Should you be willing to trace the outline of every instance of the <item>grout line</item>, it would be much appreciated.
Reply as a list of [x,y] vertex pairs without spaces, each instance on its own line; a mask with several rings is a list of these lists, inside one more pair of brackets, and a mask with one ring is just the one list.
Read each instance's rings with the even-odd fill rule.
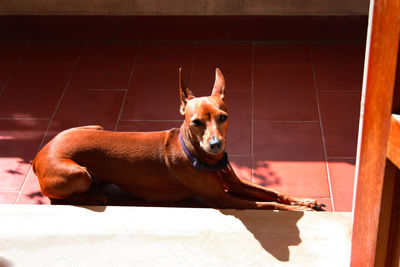
[[0,119],[1,120],[49,120],[52,118],[31,118],[27,117],[17,118],[10,118],[12,117],[8,118],[3,117],[1,118]]
[[283,40],[280,40],[276,41],[254,41],[254,43],[258,45],[279,44],[364,44],[365,42],[366,41],[358,40],[351,41],[343,40],[323,41],[324,40],[319,41],[303,40],[298,41],[294,41],[286,40],[288,41]]
[[250,145],[251,145],[250,149],[251,161],[251,182],[255,183],[254,182],[254,121],[255,123],[254,116],[254,69],[255,69],[254,65],[255,44],[256,43],[252,42],[251,61],[251,136],[251,141]]
[[[27,42],[27,43],[24,49],[22,50],[20,55],[14,67],[14,68],[9,75],[9,76],[2,87],[0,89],[0,96],[2,95],[8,85],[9,82],[14,75],[17,70],[19,66],[22,62],[22,60],[26,53],[29,49],[31,45],[31,42]],[[25,43],[24,41],[23,43]]]
[[82,42],[89,44],[103,43],[110,44],[120,43],[135,44],[141,44],[145,41],[139,40],[121,40],[118,39],[114,40],[82,40]]
[[131,85],[133,78],[134,71],[140,54],[142,49],[143,44],[141,42],[140,45],[138,49],[133,63],[132,68],[128,82],[126,90],[123,91],[125,91],[123,99],[121,105],[120,112],[117,119],[114,130],[115,131],[117,130],[119,123],[121,119],[122,114],[126,99],[128,91]]
[[15,204],[19,201],[20,197],[21,196],[26,183],[27,183],[27,182],[29,175],[33,169],[32,166],[32,164],[27,174],[25,177],[24,181],[19,191],[16,200],[15,198],[14,204]]
[[181,122],[184,120],[167,120],[169,119],[163,120],[158,120],[148,119],[150,120],[142,119],[122,119],[119,121],[132,122]]
[[41,65],[52,64],[56,65],[54,64],[61,65],[66,64],[66,65],[70,64],[68,65],[74,64],[74,62],[54,62],[48,61],[50,62],[21,62],[18,64],[23,65]]
[[244,157],[251,157],[251,155],[249,154],[231,154],[227,153],[229,154],[229,158],[233,158]]
[[329,157],[329,155],[327,159],[328,161],[331,160],[341,160],[339,159],[348,160],[356,160],[356,157]]
[[[40,42],[49,42],[72,43],[77,43],[81,42],[88,43],[128,43],[151,44],[160,44],[178,43],[182,44],[199,43],[222,43],[220,44],[229,43],[253,43],[257,45],[272,44],[365,44],[365,41],[361,40],[314,40],[275,40],[277,41],[269,40],[253,40],[249,39],[237,40],[184,40],[123,40],[117,39],[115,40],[79,40],[57,41],[50,41],[42,40],[44,41],[36,40],[34,41],[35,43]],[[9,40],[7,40],[13,42],[15,41]],[[228,37],[231,38],[231,36]]]
[[90,89],[80,89],[78,90],[85,91],[117,91],[115,92],[120,91],[118,92],[124,91],[124,92],[128,90],[129,89],[111,89],[103,88],[105,89],[101,88],[94,88]]
[[253,42],[250,40],[236,40],[232,41],[226,40],[197,40],[197,43],[204,44],[248,44]]
[[361,95],[361,90],[319,90],[319,93],[350,93],[354,94],[355,93],[360,93]]
[[[185,44],[198,42],[207,43],[244,43],[267,44],[364,44],[367,42],[364,40],[301,40],[278,40],[274,41],[268,40],[253,40],[249,39],[237,40],[123,40],[119,39],[111,40],[85,40],[81,39],[63,40],[49,40],[43,39],[20,41],[22,40],[13,40],[3,40],[0,42],[13,42],[22,43],[26,41],[36,43],[138,43],[142,44],[146,43],[150,44],[159,43],[180,43]],[[228,37],[231,38],[231,36]]]
[[[28,41],[32,44],[48,44],[55,43],[59,44],[66,43],[73,43],[75,44],[80,43],[84,43],[84,40],[30,40]],[[10,40],[7,40],[3,41],[0,42],[24,42],[26,41]]]
[[[197,91],[195,92],[200,93],[208,96],[210,93],[210,89],[208,88],[204,89],[206,88],[196,88],[192,91]],[[229,92],[234,92],[251,93],[251,90],[247,89],[234,89],[228,88],[230,89]]]
[[316,98],[320,126],[322,145],[323,143],[323,149],[325,162],[327,178],[328,178],[328,183],[331,201],[332,209],[333,212],[335,212],[335,208],[334,203],[332,186],[329,168],[328,162],[328,158],[326,149],[326,145],[323,127],[322,123],[322,119],[319,100],[318,89],[316,81],[315,70],[313,62],[312,52],[312,48],[310,46],[309,49],[309,54],[311,63],[313,79],[314,86]]
[[284,120],[252,120],[255,122],[266,122],[283,123],[319,123],[319,120],[314,120],[300,121],[302,120],[297,121],[287,120],[288,121]]

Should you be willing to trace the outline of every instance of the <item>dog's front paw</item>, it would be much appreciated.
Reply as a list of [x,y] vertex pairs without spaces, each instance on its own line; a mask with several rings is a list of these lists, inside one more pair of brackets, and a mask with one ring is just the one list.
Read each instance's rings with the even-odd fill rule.
[[325,211],[325,209],[323,209],[327,206],[325,204],[318,201],[319,200],[312,199],[294,198],[292,201],[292,205],[299,206],[307,207],[313,210],[320,211]]
[[316,210],[312,208],[307,206],[293,205],[292,205],[290,210],[299,211],[316,211]]

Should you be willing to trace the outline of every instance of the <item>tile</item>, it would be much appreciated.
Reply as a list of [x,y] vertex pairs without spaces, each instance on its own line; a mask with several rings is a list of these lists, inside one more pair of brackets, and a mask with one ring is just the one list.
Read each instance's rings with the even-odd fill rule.
[[69,79],[73,68],[73,64],[67,64],[49,63],[41,64],[20,64],[4,91],[0,98],[0,117],[13,118],[49,118],[51,117],[64,89]]
[[14,204],[17,198],[18,194],[18,192],[4,192],[0,191],[0,204]]
[[41,193],[40,186],[37,177],[31,168],[28,174],[26,182],[23,187],[20,196],[17,200],[16,204],[43,204],[50,205],[50,199],[45,196]]
[[251,156],[240,156],[230,155],[229,153],[229,161],[236,175],[240,178],[247,180],[251,182],[252,180],[252,160]]
[[244,91],[234,91],[232,92],[227,92],[226,101],[229,114],[229,127],[227,135],[227,151],[229,154],[244,155],[251,155],[251,126],[252,121],[251,117],[252,107],[252,97],[250,92]]
[[[254,148],[256,152],[263,156],[268,160],[279,161],[324,161],[323,147],[319,122],[260,122],[256,121],[254,124]],[[269,150],[265,151],[261,147],[267,145]]]
[[74,63],[77,59],[79,55],[83,45],[83,43],[79,42],[32,42],[22,58],[22,62],[27,63],[38,63],[42,62],[51,63]]
[[255,183],[288,193],[295,196],[321,198],[330,197],[321,135],[319,123],[315,122],[302,123],[294,122],[289,123],[285,122],[254,122],[254,145],[253,178]]
[[179,111],[180,104],[178,80],[178,71],[179,67],[183,67],[183,74],[186,81],[190,78],[193,60],[194,44],[182,43],[157,43],[155,44],[144,44],[140,54],[135,69],[132,82],[127,95],[122,115],[122,119],[148,120],[180,120],[183,118]]
[[327,16],[237,16],[232,20],[230,32],[230,40],[245,40],[268,41],[318,41],[341,40],[341,25],[335,17]]
[[9,190],[20,190],[35,154],[37,153],[41,142],[49,122],[48,120],[13,120],[0,120],[0,191]]
[[190,84],[190,88],[204,90],[212,90],[215,78],[215,69],[219,67],[224,76],[226,83],[226,87],[229,92],[236,90],[246,90],[251,91],[252,67],[252,47],[251,43],[199,43],[196,48],[196,54],[194,62],[194,70]]
[[4,26],[4,33],[0,38],[3,40],[50,40],[54,41],[67,40],[71,41],[72,40],[116,40],[117,34],[117,20],[115,16],[78,16],[72,15],[70,16],[8,16],[3,20]]
[[319,91],[334,90],[344,91],[353,90],[361,91],[362,87],[363,69],[364,64],[365,44],[317,44],[312,47],[312,59],[314,66],[314,71],[317,87]]
[[71,88],[78,89],[127,89],[129,80],[130,80],[134,62],[139,48],[139,44],[127,43],[87,43],[84,47],[71,82]]
[[256,64],[254,71],[254,119],[257,120],[314,121],[319,119],[317,106],[316,95],[313,82],[311,65],[307,64]]
[[360,111],[361,93],[353,92],[321,92],[319,95],[319,99],[322,122],[324,132],[327,154],[328,157],[356,157],[357,141],[358,136],[359,118]]
[[1,42],[0,43],[0,59],[1,57],[0,66],[0,92],[3,87],[8,79],[9,79],[25,49],[26,49],[27,45],[26,43]]
[[206,40],[227,40],[229,32],[229,20],[227,17],[211,16],[122,16],[118,18],[119,26],[119,36],[120,40],[156,40],[183,41]]
[[101,125],[106,130],[114,130],[119,116],[125,92],[121,91],[108,91],[86,90],[80,90],[76,91],[72,90],[68,90],[64,96],[54,117],[46,138],[46,142],[50,141],[56,134],[64,130],[74,127],[89,125]]
[[333,198],[335,207],[335,211],[344,212],[352,212],[353,193],[354,187],[355,163],[355,159],[332,159],[328,161],[328,162]]
[[256,43],[254,47],[254,65],[263,64],[311,64],[310,51],[310,45],[308,44],[289,43],[279,44],[264,44]]

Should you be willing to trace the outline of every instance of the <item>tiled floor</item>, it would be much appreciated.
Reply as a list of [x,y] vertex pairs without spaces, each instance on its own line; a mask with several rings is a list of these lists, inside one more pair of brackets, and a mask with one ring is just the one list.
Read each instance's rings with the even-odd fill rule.
[[[77,33],[55,22],[64,34],[54,31],[45,35],[43,28],[32,26],[35,37],[15,18],[8,18],[7,40],[0,42],[0,203],[19,203],[48,204],[49,200],[41,195],[37,180],[30,166],[38,149],[63,129],[81,125],[100,124],[109,130],[128,131],[146,131],[167,129],[180,125],[178,90],[178,67],[183,67],[185,79],[197,96],[210,94],[216,66],[221,69],[227,81],[227,101],[231,119],[227,148],[231,161],[239,175],[254,182],[299,196],[318,198],[328,205],[328,210],[351,211],[364,50],[365,18],[317,19],[321,24],[311,23],[309,18],[283,19],[284,23],[279,24],[279,18],[259,18],[258,24],[254,18],[242,18],[241,23],[232,18],[212,17],[203,25],[197,22],[193,31],[182,21],[193,22],[191,17],[177,18],[166,23],[160,18],[107,17],[94,19],[96,23],[118,23],[117,33],[105,26],[97,36],[89,26]],[[125,196],[117,195],[113,204],[143,204],[136,200],[127,200]],[[147,29],[130,27],[138,21],[147,23]],[[195,200],[174,205],[198,205]],[[76,30],[79,23],[81,17],[70,26]],[[170,27],[185,25],[172,32]],[[215,23],[214,28],[206,23]],[[20,30],[14,33],[10,28]]]

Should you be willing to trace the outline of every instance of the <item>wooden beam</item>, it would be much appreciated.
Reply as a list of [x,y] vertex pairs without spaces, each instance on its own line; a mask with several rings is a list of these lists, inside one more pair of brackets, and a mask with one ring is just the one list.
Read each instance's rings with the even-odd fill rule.
[[[372,22],[370,29],[370,44],[364,88],[364,104],[363,111],[364,115],[361,136],[361,140],[354,214],[352,244],[351,267],[385,266],[388,249],[391,220],[391,212],[393,201],[393,191],[390,187],[396,174],[394,168],[387,168],[387,162],[386,158],[390,125],[390,119],[392,111],[393,88],[394,88],[400,29],[400,2],[396,0],[377,0],[373,1]],[[385,172],[389,178],[385,181]]]

